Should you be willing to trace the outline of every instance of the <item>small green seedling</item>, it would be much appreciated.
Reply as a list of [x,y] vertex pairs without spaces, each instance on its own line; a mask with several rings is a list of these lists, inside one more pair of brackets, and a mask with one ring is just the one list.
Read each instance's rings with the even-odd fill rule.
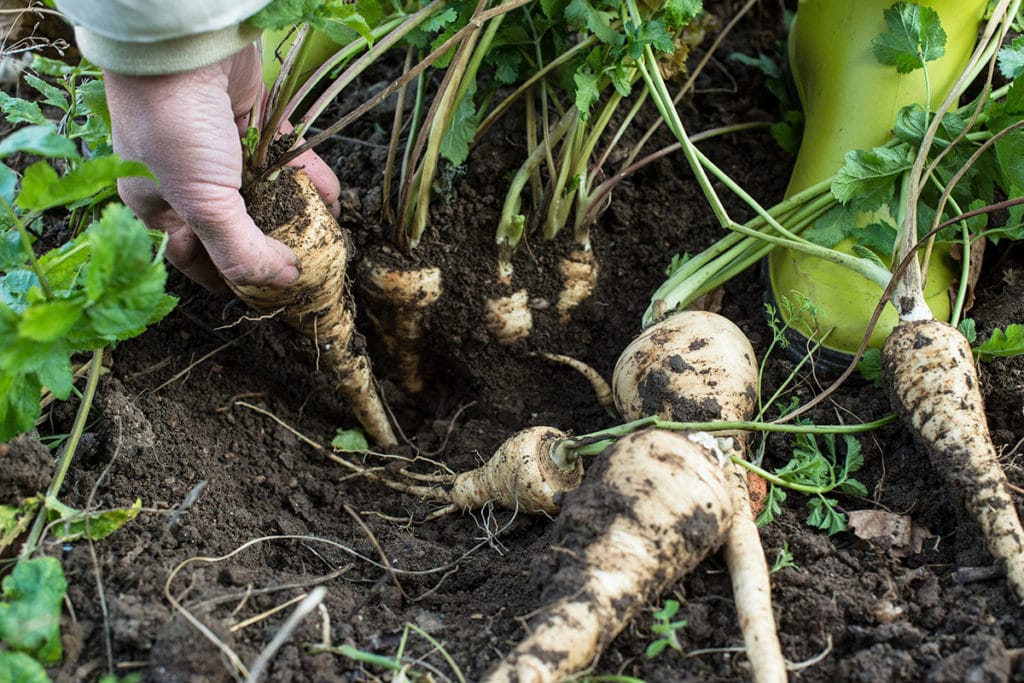
[[681,653],[683,649],[678,639],[678,630],[686,626],[686,619],[672,621],[681,604],[673,598],[665,601],[664,607],[653,614],[656,622],[651,628],[652,634],[658,637],[647,646],[645,656],[650,659],[656,658],[667,648],[671,648]]
[[785,568],[792,568],[797,569],[798,565],[795,563],[794,558],[788,547],[788,541],[784,541],[782,548],[780,548],[773,564],[768,573],[773,574]]

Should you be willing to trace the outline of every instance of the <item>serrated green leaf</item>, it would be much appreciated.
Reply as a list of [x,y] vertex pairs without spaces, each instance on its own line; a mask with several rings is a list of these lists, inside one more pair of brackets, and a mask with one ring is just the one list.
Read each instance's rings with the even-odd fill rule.
[[645,651],[645,658],[652,659],[657,657],[668,647],[668,641],[661,639],[650,642]]
[[856,241],[857,245],[870,250],[882,259],[888,259],[892,257],[897,235],[896,227],[886,222],[873,222],[866,226],[855,228],[851,231],[851,235]]
[[[931,124],[931,114],[920,105],[915,103],[901,108],[897,113],[896,120],[893,131],[896,138],[916,149],[923,139],[928,128]],[[947,112],[943,117],[932,143],[941,149],[947,147],[966,128],[966,123],[956,112]]]
[[964,318],[957,326],[958,331],[967,339],[968,343],[973,344],[975,343],[977,337],[976,324],[974,320],[970,318]]
[[79,156],[75,143],[69,139],[56,133],[54,127],[50,124],[44,125],[34,125],[21,128],[3,138],[0,142],[0,160],[18,152],[46,157],[75,158]]
[[575,100],[575,104],[581,116],[585,120],[588,118],[591,108],[598,100],[600,96],[600,91],[599,87],[600,79],[600,75],[592,72],[587,66],[582,66],[574,73],[573,78],[576,89]]
[[0,442],[6,442],[18,435],[33,429],[40,414],[40,396],[42,385],[34,373],[22,374],[7,373],[0,368]]
[[60,615],[67,584],[59,561],[51,556],[18,561],[11,574],[5,577],[2,583],[4,600],[0,604],[0,639],[7,643],[11,648],[34,656],[43,664],[55,664],[60,662],[62,654],[60,635]]
[[1024,37],[1018,36],[1010,43],[1001,48],[998,53],[998,64],[1001,74],[1008,79],[1015,79],[1024,73]]
[[1018,187],[1024,187],[1024,157],[1020,156],[1024,154],[1024,130],[1016,129],[1001,136],[995,143],[995,150],[1001,173],[1007,184]]
[[895,66],[898,73],[908,73],[924,66],[925,62],[937,59],[943,55],[947,36],[940,23],[938,14],[932,8],[900,1],[882,12],[889,31],[876,36],[872,41],[872,52],[881,63]]
[[118,178],[140,176],[156,180],[146,166],[139,161],[123,160],[115,155],[91,158],[82,162],[64,176],[59,176],[47,162],[40,161],[26,169],[22,182],[22,189],[17,201],[18,205],[25,209],[39,211],[70,204],[90,197],[103,189],[113,186]]
[[96,541],[104,539],[138,516],[142,505],[141,499],[137,499],[130,507],[99,512],[78,510],[65,505],[54,498],[48,498],[46,502],[47,520],[53,524],[52,529],[56,538],[64,542],[71,542],[86,538]]
[[75,324],[82,313],[83,300],[58,300],[40,302],[30,306],[23,311],[18,331],[21,336],[28,339],[45,342],[52,341],[65,335]]
[[335,436],[332,440],[331,445],[335,450],[351,452],[366,452],[369,448],[368,442],[364,434],[361,430],[357,429],[344,430],[339,428]]
[[0,651],[0,683],[52,683],[41,663],[25,653],[12,651]]
[[15,198],[15,194],[18,182],[18,177],[17,173],[4,164],[0,163],[0,195],[7,205],[13,205]]
[[858,363],[857,370],[865,379],[877,385],[881,382],[881,351],[877,348],[867,348]]
[[474,139],[481,119],[481,113],[477,111],[473,98],[474,87],[470,90],[459,104],[450,123],[445,129],[440,148],[440,155],[457,166],[465,162],[469,154],[470,146]]
[[610,45],[621,45],[625,37],[611,26],[611,21],[616,18],[614,13],[596,8],[589,0],[570,0],[565,10],[565,18],[571,26],[577,29],[586,29],[593,33],[601,42]]
[[677,29],[687,25],[699,14],[703,11],[702,0],[666,0],[663,6],[665,20],[668,26],[673,29]]
[[26,83],[43,95],[43,102],[66,112],[68,111],[70,106],[67,93],[59,88],[31,74],[25,74],[23,78]]
[[23,123],[46,126],[52,125],[45,116],[37,103],[14,97],[0,90],[0,109],[4,113],[6,121],[13,124]]
[[1024,324],[1010,324],[1003,328],[996,328],[985,342],[975,348],[974,352],[979,360],[988,361],[998,357],[1010,357],[1024,354]]
[[856,212],[871,212],[888,203],[894,197],[897,177],[910,168],[911,162],[905,150],[880,147],[870,151],[860,150],[848,151],[844,157],[844,164],[834,176],[831,186],[832,192],[836,199]]

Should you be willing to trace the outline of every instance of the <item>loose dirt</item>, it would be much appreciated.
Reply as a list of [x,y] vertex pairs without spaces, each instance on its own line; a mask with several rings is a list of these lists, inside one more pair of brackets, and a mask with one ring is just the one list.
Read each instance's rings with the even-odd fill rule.
[[[114,349],[89,429],[92,446],[76,459],[61,496],[70,505],[110,508],[142,500],[145,512],[108,540],[46,547],[63,561],[70,585],[64,620],[66,664],[53,674],[60,681],[94,680],[112,664],[119,675],[137,672],[150,681],[229,681],[236,678],[229,655],[251,666],[295,607],[270,612],[321,584],[328,590],[322,607],[305,618],[269,664],[265,681],[388,681],[385,669],[317,648],[325,643],[392,659],[401,651],[416,671],[436,670],[434,680],[455,680],[450,661],[472,682],[512,648],[545,588],[538,583],[552,544],[552,520],[494,509],[421,523],[429,505],[350,475],[305,440],[328,444],[338,428],[353,426],[307,342],[271,320],[253,321],[242,306],[216,299],[174,274],[169,287],[182,299],[176,311],[149,332]],[[602,271],[597,291],[562,328],[551,304],[557,291],[554,258],[570,246],[532,241],[516,255],[515,285],[529,287],[538,329],[528,340],[507,348],[492,342],[479,321],[483,296],[495,293],[493,232],[508,177],[525,149],[514,112],[487,139],[433,205],[431,230],[415,258],[442,267],[446,293],[431,319],[428,388],[421,396],[403,395],[394,381],[365,307],[358,319],[407,442],[400,453],[416,471],[433,472],[438,461],[457,471],[479,465],[514,430],[541,423],[582,434],[611,424],[582,377],[536,356],[539,350],[574,355],[608,377],[620,351],[640,329],[640,316],[673,254],[702,249],[720,233],[679,153],[661,159],[620,184],[593,232]],[[894,424],[863,436],[865,498],[839,497],[844,510],[879,509],[908,515],[926,537],[920,551],[900,558],[888,548],[842,533],[831,537],[804,524],[807,499],[791,493],[779,519],[761,531],[770,562],[786,547],[797,564],[772,576],[782,646],[798,681],[1024,681],[1024,613],[996,574],[975,524],[960,511],[902,427]],[[749,675],[723,561],[715,555],[670,589],[614,641],[592,671],[660,682],[745,680]],[[731,51],[775,54],[783,28],[779,8],[768,3],[743,21],[682,108],[689,131],[775,116],[775,105],[758,75],[726,58]],[[380,176],[386,139],[371,117],[361,131],[347,131],[323,150],[347,188],[342,219],[353,230],[356,258],[385,249],[390,228],[380,223]],[[1024,487],[1024,361],[997,359],[982,368],[991,429],[1011,483]],[[770,204],[781,196],[791,160],[761,131],[708,141],[701,148],[760,200]],[[982,336],[997,325],[1024,321],[1024,249],[1003,244],[988,251],[973,313]],[[726,286],[720,311],[740,326],[762,355],[772,337],[765,321],[762,283],[756,268]],[[890,412],[880,388],[850,382],[811,417],[829,423],[873,420]],[[30,444],[15,441],[0,458],[5,498],[35,494],[48,461]],[[682,649],[646,659],[653,613],[667,598],[679,599]],[[66,433],[77,405],[53,407],[40,433]],[[790,440],[773,436],[765,442],[765,465],[780,466],[789,459]],[[792,362],[778,354],[768,360],[767,382],[774,387],[792,370]],[[804,402],[820,388],[814,374],[803,372],[794,392]],[[662,131],[648,149],[671,144]]]

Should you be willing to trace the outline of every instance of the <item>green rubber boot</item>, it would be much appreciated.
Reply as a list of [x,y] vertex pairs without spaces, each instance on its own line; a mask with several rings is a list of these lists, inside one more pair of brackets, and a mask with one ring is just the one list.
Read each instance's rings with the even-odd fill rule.
[[[833,175],[842,165],[846,151],[878,147],[888,139],[899,108],[914,103],[926,104],[926,86],[923,70],[898,75],[894,67],[879,63],[872,52],[872,38],[888,29],[882,14],[895,0],[801,0],[788,42],[790,67],[805,114],[805,131],[786,195],[790,196]],[[819,259],[786,249],[775,249],[768,259],[769,284],[773,298],[804,298],[817,308],[815,319],[819,335],[828,331],[822,357],[848,361],[861,343],[868,322],[883,292],[878,286],[859,275]],[[933,8],[948,36],[943,57],[927,63],[932,95],[929,111],[941,104],[970,57],[988,0],[924,0],[919,4]],[[926,270],[925,298],[936,319],[948,321],[951,310],[949,291],[958,271],[947,250],[936,248]],[[895,309],[888,303],[870,339],[871,346],[879,347],[898,321]],[[878,220],[879,215],[863,216],[863,226]],[[834,247],[850,253],[850,240]]]

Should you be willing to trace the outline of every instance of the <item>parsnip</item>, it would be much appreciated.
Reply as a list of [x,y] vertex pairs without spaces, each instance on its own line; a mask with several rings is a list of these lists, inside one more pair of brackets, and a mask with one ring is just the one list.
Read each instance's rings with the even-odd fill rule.
[[588,248],[577,247],[570,254],[559,261],[559,272],[562,278],[562,287],[556,302],[556,310],[559,315],[559,320],[562,325],[566,325],[570,321],[572,312],[576,308],[591,296],[596,288],[600,269],[592,248]]
[[487,299],[485,303],[485,319],[487,328],[493,337],[501,344],[509,345],[526,338],[531,333],[533,326],[533,319],[531,310],[529,306],[529,296],[527,290],[520,289],[507,296]]
[[[758,372],[756,357],[748,339],[737,326],[722,316],[704,311],[683,311],[647,329],[628,346],[617,363],[613,378],[615,403],[628,421],[651,415],[677,421],[738,421],[751,419],[754,413]],[[737,614],[755,681],[759,683],[786,681],[786,670],[773,615],[768,567],[753,514],[745,469],[731,462],[727,467],[733,511],[724,551],[732,583]]]
[[373,442],[381,446],[394,445],[397,440],[372,374],[370,362],[363,349],[362,338],[354,328],[355,310],[347,289],[346,268],[349,251],[348,236],[330,213],[308,176],[300,170],[282,170],[275,181],[261,184],[247,192],[251,200],[275,207],[274,215],[283,217],[273,226],[262,226],[265,233],[290,247],[300,259],[301,271],[298,281],[285,290],[256,286],[238,286],[233,289],[239,297],[261,313],[273,314],[317,344],[320,364],[337,375],[338,390]]
[[900,322],[887,339],[882,352],[883,373],[891,403],[937,471],[945,480],[948,491],[962,502],[980,525],[992,554],[1004,565],[1008,581],[1018,600],[1024,603],[1024,533],[988,431],[984,406],[972,353],[967,340],[953,326],[934,320]]
[[603,453],[580,488],[567,494],[555,530],[554,566],[542,597],[547,606],[529,622],[529,635],[484,679],[485,683],[556,683],[589,665],[645,604],[690,570],[721,543],[733,513],[732,502],[713,439],[706,434],[689,435],[650,429],[623,437]]
[[562,449],[568,437],[565,433],[550,427],[531,427],[518,432],[504,442],[488,462],[476,469],[457,475],[450,487],[444,487],[444,496],[461,509],[477,509],[491,501],[508,508],[531,514],[543,512],[554,514],[558,512],[562,493],[577,488],[583,476],[582,462],[577,458],[565,458]]
[[392,268],[377,260],[365,259],[360,265],[359,284],[370,302],[376,305],[375,319],[388,352],[396,364],[400,383],[405,391],[415,394],[423,391],[424,383],[421,368],[421,349],[426,331],[426,324],[430,309],[442,295],[442,278],[440,269],[436,267],[405,269]]

